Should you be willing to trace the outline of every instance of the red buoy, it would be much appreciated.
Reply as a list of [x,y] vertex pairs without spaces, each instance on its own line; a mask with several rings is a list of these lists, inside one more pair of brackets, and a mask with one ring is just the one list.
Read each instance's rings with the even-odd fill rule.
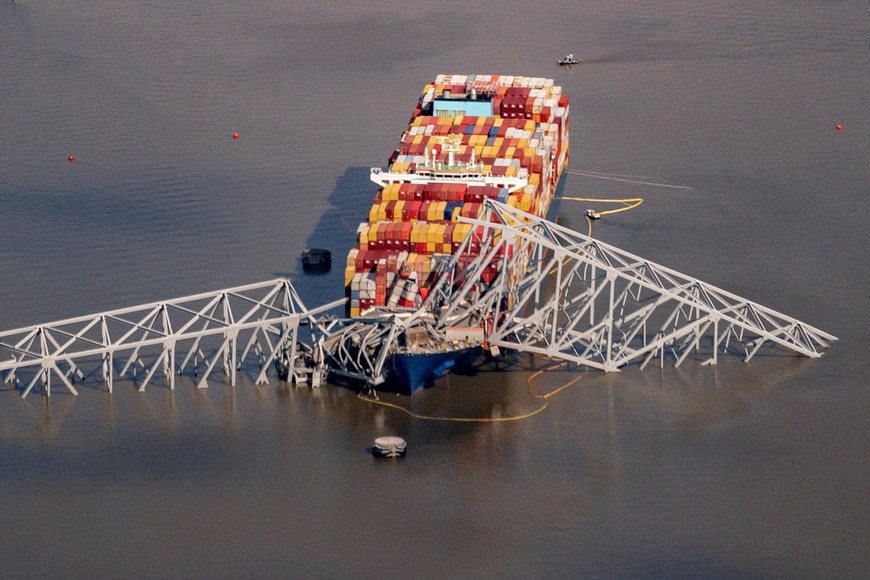
[[236,132],[234,132],[233,135],[233,139],[237,139],[239,138],[239,134]]
[[73,162],[74,161],[74,157],[73,155],[69,155],[68,160],[69,162]]
[[838,131],[842,131],[842,126],[841,124],[837,124],[836,126],[836,130]]

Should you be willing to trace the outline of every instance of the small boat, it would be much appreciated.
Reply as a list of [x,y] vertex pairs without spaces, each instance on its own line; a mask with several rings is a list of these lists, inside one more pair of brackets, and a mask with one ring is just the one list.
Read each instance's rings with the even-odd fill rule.
[[598,213],[591,209],[587,209],[585,213],[586,217],[590,219],[591,220],[598,220],[601,218],[601,214]]
[[302,265],[304,270],[313,271],[325,271],[330,269],[331,265],[331,251],[320,248],[307,248],[302,252],[301,259]]
[[560,66],[567,66],[579,64],[580,60],[574,57],[573,53],[570,53],[557,61]]
[[396,436],[385,436],[376,438],[374,445],[371,449],[372,453],[377,457],[390,458],[397,458],[406,456],[407,446],[405,440]]

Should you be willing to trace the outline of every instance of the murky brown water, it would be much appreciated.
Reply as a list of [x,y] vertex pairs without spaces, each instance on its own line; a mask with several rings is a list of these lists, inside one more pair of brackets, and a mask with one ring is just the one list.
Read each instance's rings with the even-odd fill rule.
[[[21,398],[10,384],[0,390],[0,570],[4,577],[236,576],[397,577],[423,576],[624,577],[861,577],[868,566],[868,448],[867,351],[868,239],[870,20],[863,2],[560,2],[534,9],[508,2],[367,4],[329,1],[310,8],[274,1],[141,4],[137,2],[17,2],[0,4],[0,326],[6,329],[289,274],[309,304],[340,297],[342,272],[303,277],[296,258],[303,247],[317,244],[344,253],[373,196],[367,168],[386,163],[424,83],[439,72],[508,73],[554,77],[571,97],[572,170],[617,173],[693,188],[683,191],[568,175],[567,194],[645,197],[642,207],[596,224],[595,236],[817,325],[842,339],[820,360],[777,357],[722,361],[718,367],[630,368],[619,374],[586,373],[534,417],[519,422],[455,423],[416,420],[397,411],[364,403],[344,388],[255,387],[249,377],[233,389],[216,378],[204,392],[182,379],[174,392],[157,383],[143,393],[121,382],[110,396],[95,382],[72,395]],[[391,399],[421,414],[492,417],[532,412],[541,402],[528,395],[529,369],[453,377],[416,399]],[[411,451],[402,462],[377,462],[365,450],[385,432],[406,437]],[[577,376],[557,371],[532,380],[541,393]],[[585,208],[565,203],[561,223],[581,228]],[[569,51],[588,61],[567,71],[553,63]]]

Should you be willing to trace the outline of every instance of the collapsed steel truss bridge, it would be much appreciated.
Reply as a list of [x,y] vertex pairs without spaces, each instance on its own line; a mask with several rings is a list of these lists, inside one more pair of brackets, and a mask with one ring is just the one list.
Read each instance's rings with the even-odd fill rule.
[[[437,280],[420,308],[379,311],[363,318],[345,319],[329,313],[344,305],[344,299],[308,310],[288,280],[281,279],[13,330],[0,333],[0,379],[21,385],[23,398],[39,383],[50,396],[52,375],[76,395],[75,381],[97,373],[111,393],[114,376],[135,381],[142,392],[157,373],[174,388],[176,374],[193,372],[202,388],[219,363],[234,386],[237,371],[249,363],[256,369],[256,384],[268,383],[267,370],[276,365],[288,379],[318,385],[327,373],[380,385],[389,371],[389,362],[408,330],[422,327],[437,337],[458,326],[482,327],[493,355],[502,349],[534,353],[603,371],[616,371],[629,363],[644,367],[657,357],[662,365],[666,357],[679,367],[693,351],[703,364],[716,364],[720,353],[740,354],[747,362],[766,346],[818,358],[836,337],[798,320],[671,269],[490,199],[480,219],[466,220],[475,226],[456,252],[441,263]],[[480,282],[495,263],[497,273],[485,285]]]
[[77,394],[74,383],[97,371],[111,394],[115,377],[136,379],[142,392],[156,374],[161,374],[173,389],[176,375],[188,372],[199,378],[198,387],[206,387],[208,377],[220,362],[232,385],[236,385],[236,373],[246,361],[255,362],[258,369],[255,384],[267,382],[266,372],[276,361],[294,373],[305,373],[311,370],[294,366],[309,341],[310,329],[315,326],[317,315],[343,304],[342,300],[313,309],[306,309],[289,280],[279,279],[219,291],[194,295],[8,331],[0,332],[0,376],[5,382],[23,385],[22,398],[40,382],[46,394],[50,395],[53,375],[73,394]]

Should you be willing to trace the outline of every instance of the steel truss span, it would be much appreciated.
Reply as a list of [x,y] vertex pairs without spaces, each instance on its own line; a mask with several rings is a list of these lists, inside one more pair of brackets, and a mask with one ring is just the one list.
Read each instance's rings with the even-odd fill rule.
[[409,329],[425,329],[426,334],[446,336],[450,327],[482,327],[493,356],[502,349],[533,353],[604,371],[616,371],[628,364],[646,365],[654,359],[672,361],[679,367],[693,351],[703,364],[716,364],[720,353],[740,354],[747,362],[764,348],[774,348],[816,358],[837,338],[822,330],[684,274],[498,202],[488,199],[480,219],[459,219],[474,226],[456,252],[439,262],[435,283],[419,309],[377,310],[363,318],[343,319],[326,313],[343,305],[344,299],[307,310],[289,281],[280,279],[9,331],[0,332],[0,378],[21,386],[23,398],[38,384],[50,396],[52,375],[75,395],[74,382],[96,373],[112,393],[113,377],[132,378],[142,392],[157,373],[174,389],[176,374],[193,373],[202,389],[218,364],[234,386],[237,372],[249,363],[256,371],[256,385],[268,382],[267,371],[274,363],[290,380],[319,385],[327,373],[377,386],[387,378],[390,356],[399,350]]
[[[654,359],[673,358],[677,367],[694,351],[705,364],[715,364],[719,353],[739,353],[747,362],[765,347],[779,347],[816,359],[837,337],[796,319],[676,271],[535,216],[490,200],[485,215],[471,222],[477,226],[445,269],[446,273],[423,306],[427,309],[441,308],[441,324],[479,324],[489,329],[489,343],[494,347],[535,353],[606,371],[616,371],[625,364],[639,363],[642,368]],[[476,281],[492,261],[497,261],[501,273],[486,290]],[[473,241],[480,245],[480,257],[465,254]]]
[[133,379],[142,392],[157,373],[174,389],[176,374],[190,374],[199,378],[198,388],[207,387],[207,380],[219,364],[232,385],[236,385],[236,373],[248,362],[256,374],[255,384],[268,383],[267,370],[277,361],[294,379],[312,371],[300,363],[315,340],[317,315],[343,304],[343,299],[308,311],[287,279],[278,279],[243,286],[121,309],[8,331],[0,332],[0,376],[5,382],[19,385],[23,398],[38,385],[50,396],[53,376],[71,393],[77,394],[74,383],[94,374],[100,377],[111,394],[113,387],[113,377]]

